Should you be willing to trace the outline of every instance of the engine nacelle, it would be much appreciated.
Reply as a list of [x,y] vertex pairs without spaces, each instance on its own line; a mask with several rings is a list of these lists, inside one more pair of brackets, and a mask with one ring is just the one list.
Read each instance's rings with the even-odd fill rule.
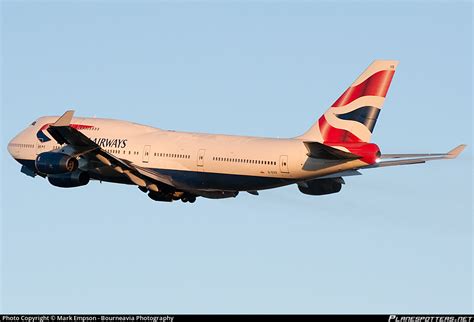
[[90,177],[88,173],[83,171],[78,170],[73,172],[64,174],[58,174],[48,175],[48,180],[52,185],[63,188],[69,188],[83,186],[88,184],[90,180]]
[[329,178],[327,179],[319,179],[308,181],[298,184],[298,189],[303,193],[309,195],[323,195],[335,193],[339,192],[341,190],[343,181],[342,178]]
[[38,172],[45,174],[60,174],[69,173],[75,171],[78,167],[78,160],[75,158],[63,153],[51,152],[45,152],[38,155],[35,161],[35,166]]

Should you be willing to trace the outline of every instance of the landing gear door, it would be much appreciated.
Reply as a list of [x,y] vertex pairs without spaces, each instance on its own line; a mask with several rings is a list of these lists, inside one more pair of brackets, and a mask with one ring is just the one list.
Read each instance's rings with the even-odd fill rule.
[[201,149],[198,151],[197,162],[198,171],[202,171],[204,166],[204,163],[205,149]]
[[288,156],[286,155],[281,155],[280,158],[280,172],[283,173],[289,173],[288,164]]

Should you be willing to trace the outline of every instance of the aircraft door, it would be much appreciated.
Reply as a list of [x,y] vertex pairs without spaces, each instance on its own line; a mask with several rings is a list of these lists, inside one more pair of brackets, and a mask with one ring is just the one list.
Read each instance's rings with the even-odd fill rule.
[[286,155],[281,155],[280,158],[280,172],[283,173],[289,173],[288,164],[288,156]]
[[202,169],[204,167],[204,163],[205,149],[200,149],[198,152],[197,163],[197,167]]
[[142,161],[144,163],[148,163],[149,159],[150,149],[151,151],[151,146],[149,145],[145,145],[144,147]]

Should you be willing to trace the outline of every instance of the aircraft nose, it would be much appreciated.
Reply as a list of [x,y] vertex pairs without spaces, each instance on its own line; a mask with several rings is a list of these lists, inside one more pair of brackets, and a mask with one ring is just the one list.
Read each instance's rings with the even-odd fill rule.
[[7,148],[9,153],[12,157],[16,159],[20,151],[20,147],[18,143],[18,138],[19,134],[12,139],[10,141]]
[[10,153],[10,155],[14,157],[15,151],[15,139],[11,139],[9,143],[8,141],[8,153]]

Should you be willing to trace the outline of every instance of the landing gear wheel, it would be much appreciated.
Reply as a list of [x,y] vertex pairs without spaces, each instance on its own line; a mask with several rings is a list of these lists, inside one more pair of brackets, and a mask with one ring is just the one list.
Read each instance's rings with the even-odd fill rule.
[[189,201],[190,203],[194,203],[196,201],[196,197],[195,196],[191,196],[190,198],[189,196]]

